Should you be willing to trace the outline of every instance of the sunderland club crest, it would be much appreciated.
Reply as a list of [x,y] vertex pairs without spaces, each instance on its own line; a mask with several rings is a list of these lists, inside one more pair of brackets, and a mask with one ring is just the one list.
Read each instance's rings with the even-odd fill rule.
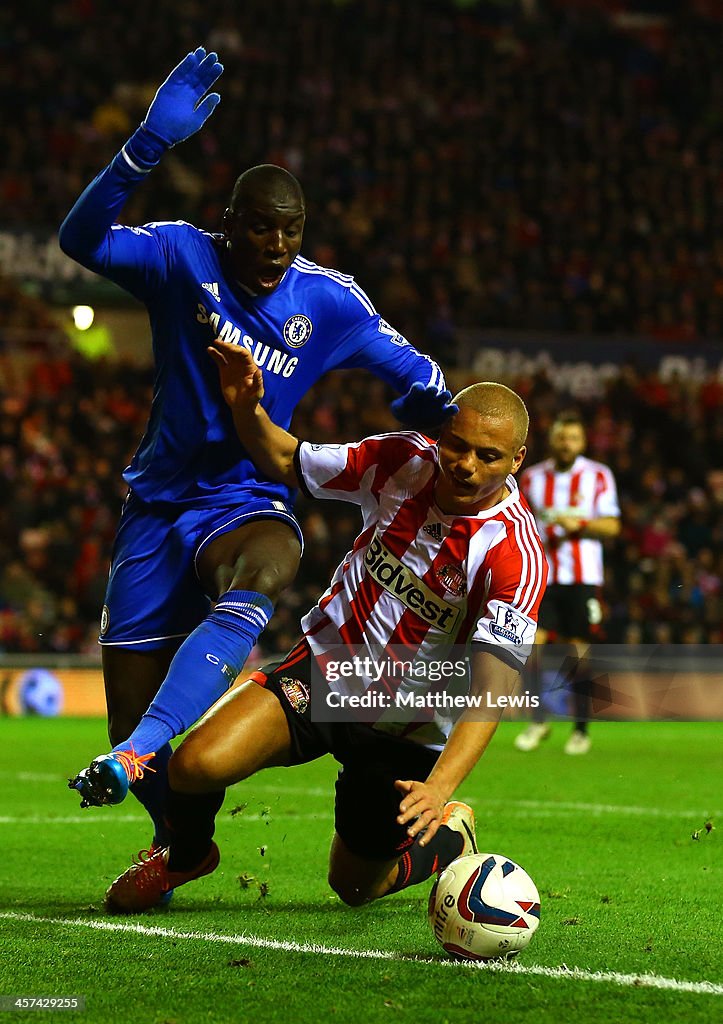
[[280,677],[279,684],[293,710],[298,714],[303,715],[309,707],[310,696],[308,687],[298,679],[287,677]]
[[460,567],[451,564],[447,564],[437,570],[437,577],[440,579],[447,591],[456,596],[463,596],[467,592],[466,578],[464,573]]

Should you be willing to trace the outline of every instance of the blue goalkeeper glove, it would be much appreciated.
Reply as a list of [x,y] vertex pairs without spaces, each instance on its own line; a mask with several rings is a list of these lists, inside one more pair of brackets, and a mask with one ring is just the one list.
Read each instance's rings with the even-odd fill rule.
[[424,385],[419,382],[415,382],[406,394],[395,400],[391,403],[391,408],[398,420],[408,426],[418,429],[435,429],[441,427],[446,420],[459,411],[458,406],[451,402],[451,393],[448,389],[439,393],[433,385]]
[[224,71],[215,51],[207,54],[205,48],[199,47],[193,52],[188,54],[170,74],[157,91],[141,126],[168,147],[172,147],[184,140],[200,129],[220,101],[220,95],[216,92],[205,95]]

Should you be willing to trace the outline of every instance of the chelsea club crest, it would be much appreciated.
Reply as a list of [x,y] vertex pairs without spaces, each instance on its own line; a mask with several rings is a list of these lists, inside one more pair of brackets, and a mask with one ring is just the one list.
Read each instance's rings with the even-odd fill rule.
[[293,348],[299,348],[305,344],[311,335],[313,327],[312,323],[308,317],[302,314],[296,314],[288,319],[284,325],[283,332],[283,337],[287,344]]

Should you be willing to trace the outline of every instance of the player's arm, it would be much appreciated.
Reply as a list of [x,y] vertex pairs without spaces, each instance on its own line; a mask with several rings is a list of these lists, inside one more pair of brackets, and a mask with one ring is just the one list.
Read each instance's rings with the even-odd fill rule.
[[61,226],[59,234],[60,245],[64,252],[86,267],[113,279],[120,277],[119,283],[127,287],[128,281],[112,272],[152,261],[155,247],[148,239],[149,232],[112,231],[112,226],[131,193],[160,160],[165,151],[195,133],[212,113],[221,98],[216,92],[204,95],[224,70],[216,55],[201,47],[187,55],[159,88],[143,122],[111,162],[83,192]]
[[256,365],[250,352],[242,346],[227,343],[216,338],[208,350],[218,368],[222,392],[225,400],[231,409],[235,428],[242,443],[256,465],[265,475],[292,488],[299,488],[299,480],[295,466],[295,455],[300,441],[284,429],[273,423],[261,405],[264,392],[262,371]]
[[363,368],[372,372],[390,384],[401,396],[391,403],[392,412],[403,425],[427,432],[437,430],[446,419],[458,410],[451,402],[451,394],[447,389],[442,370],[432,358],[420,352],[378,315],[370,300],[357,284],[353,283],[346,295],[343,308],[339,312],[335,327],[339,340],[326,362],[325,369],[342,368]]
[[409,836],[415,836],[423,829],[427,829],[420,845],[426,845],[436,832],[440,824],[445,804],[474,767],[486,749],[497,727],[503,705],[498,698],[512,694],[517,683],[519,671],[490,652],[475,650],[472,656],[472,673],[470,694],[479,700],[479,708],[467,707],[454,726],[446,744],[433,770],[425,781],[399,780],[394,784],[403,796],[397,821],[401,824],[409,824]]
[[496,728],[503,704],[499,699],[512,693],[531,650],[535,635],[539,607],[545,588],[548,570],[541,543],[536,534],[526,534],[521,548],[516,534],[495,545],[479,571],[491,577],[491,587],[472,639],[472,666],[470,694],[478,698],[479,708],[468,707],[456,723],[435,767],[424,783],[398,782],[397,787],[403,792],[408,790],[400,805],[399,823],[405,824],[420,816],[410,827],[410,834],[415,835],[423,828],[428,828],[425,843],[438,829],[444,804],[483,754]]
[[564,513],[556,516],[553,513],[553,520],[559,528],[565,532],[566,537],[573,539],[589,538],[603,540],[617,537],[621,530],[619,506],[615,479],[608,467],[601,466],[599,470],[595,496],[591,514],[588,519]]
[[567,537],[574,539],[588,538],[601,540],[613,538],[619,535],[621,527],[619,518],[612,516],[604,516],[589,520],[567,515],[555,516],[551,521],[563,529]]

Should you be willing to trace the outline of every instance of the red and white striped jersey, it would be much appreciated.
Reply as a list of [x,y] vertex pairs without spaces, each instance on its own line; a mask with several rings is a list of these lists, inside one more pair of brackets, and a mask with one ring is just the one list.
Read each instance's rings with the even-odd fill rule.
[[[439,470],[436,444],[416,432],[401,432],[370,437],[358,443],[343,445],[300,444],[297,463],[304,489],[313,497],[350,501],[362,507],[363,528],[317,605],[302,620],[302,628],[315,655],[340,647],[350,651],[404,649],[404,657],[430,661],[440,646],[465,646],[471,642],[489,645],[508,663],[522,668],[532,647],[547,574],[544,553],[533,516],[511,475],[507,481],[511,494],[495,506],[472,516],[444,515],[435,504],[434,489]],[[420,687],[420,680],[405,677],[402,685]],[[387,684],[390,692],[401,684],[397,676]]]
[[556,473],[553,459],[548,459],[526,469],[521,476],[520,486],[536,517],[539,530],[544,542],[550,571],[548,583],[600,585],[603,581],[603,546],[600,540],[589,538],[575,539],[566,537],[561,527],[551,522],[552,515],[570,515],[587,521],[602,517],[618,517],[620,512],[615,481],[611,470],[606,465],[579,455],[568,471]]

